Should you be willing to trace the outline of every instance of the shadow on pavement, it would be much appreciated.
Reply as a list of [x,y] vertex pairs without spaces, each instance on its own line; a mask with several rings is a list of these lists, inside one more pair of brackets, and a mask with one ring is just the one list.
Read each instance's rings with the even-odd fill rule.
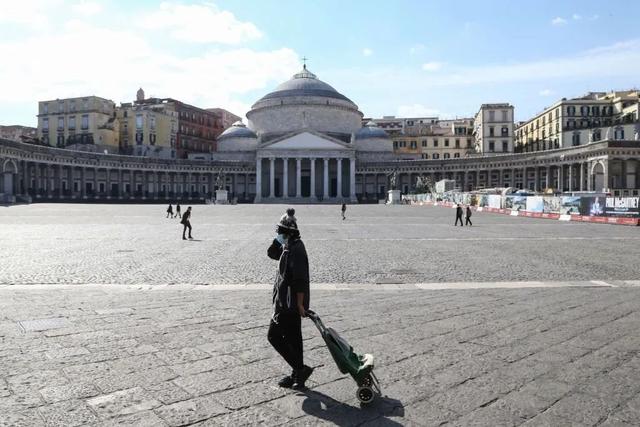
[[402,424],[389,418],[391,416],[402,419],[404,416],[404,410],[401,401],[385,396],[376,398],[372,403],[358,407],[339,402],[324,394],[313,390],[309,389],[303,392],[307,396],[302,405],[302,410],[309,415],[331,422],[339,426],[349,426],[375,420],[376,426],[402,426]]

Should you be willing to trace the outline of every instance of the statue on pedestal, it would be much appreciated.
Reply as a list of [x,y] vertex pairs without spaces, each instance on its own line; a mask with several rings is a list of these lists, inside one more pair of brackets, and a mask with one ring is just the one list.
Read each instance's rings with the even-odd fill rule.
[[224,173],[222,172],[224,171],[219,171],[218,175],[217,176],[215,184],[218,190],[226,189],[225,188],[225,182],[226,182]]

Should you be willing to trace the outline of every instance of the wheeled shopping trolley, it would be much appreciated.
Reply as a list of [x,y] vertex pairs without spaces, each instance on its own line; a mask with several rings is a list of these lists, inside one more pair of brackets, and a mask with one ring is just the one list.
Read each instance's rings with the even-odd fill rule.
[[352,347],[334,330],[325,326],[318,315],[314,312],[308,309],[307,314],[318,329],[341,373],[351,375],[358,387],[356,394],[358,400],[363,404],[367,404],[373,401],[375,397],[381,394],[379,383],[373,371],[374,367],[374,357],[370,354],[359,355],[354,352]]

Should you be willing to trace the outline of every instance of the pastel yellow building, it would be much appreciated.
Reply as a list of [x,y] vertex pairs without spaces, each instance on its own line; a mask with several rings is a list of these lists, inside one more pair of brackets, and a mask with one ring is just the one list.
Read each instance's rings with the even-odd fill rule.
[[119,124],[116,115],[116,107],[113,101],[95,96],[88,96],[44,101],[40,101],[38,108],[38,118],[37,137],[43,144],[55,147],[95,152],[118,153],[120,143]]
[[121,124],[120,128],[121,154],[161,158],[176,158],[176,144],[178,128],[178,112],[174,109],[172,104],[160,100],[156,103],[123,103],[118,109],[118,117]]

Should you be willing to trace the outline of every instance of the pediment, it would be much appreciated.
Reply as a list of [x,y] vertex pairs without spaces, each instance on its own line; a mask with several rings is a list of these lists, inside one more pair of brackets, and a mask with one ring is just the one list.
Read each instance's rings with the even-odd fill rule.
[[308,131],[304,131],[296,134],[289,135],[268,143],[259,148],[267,148],[270,150],[276,150],[280,149],[285,150],[343,150],[348,151],[353,149],[350,145],[338,140],[322,134]]

